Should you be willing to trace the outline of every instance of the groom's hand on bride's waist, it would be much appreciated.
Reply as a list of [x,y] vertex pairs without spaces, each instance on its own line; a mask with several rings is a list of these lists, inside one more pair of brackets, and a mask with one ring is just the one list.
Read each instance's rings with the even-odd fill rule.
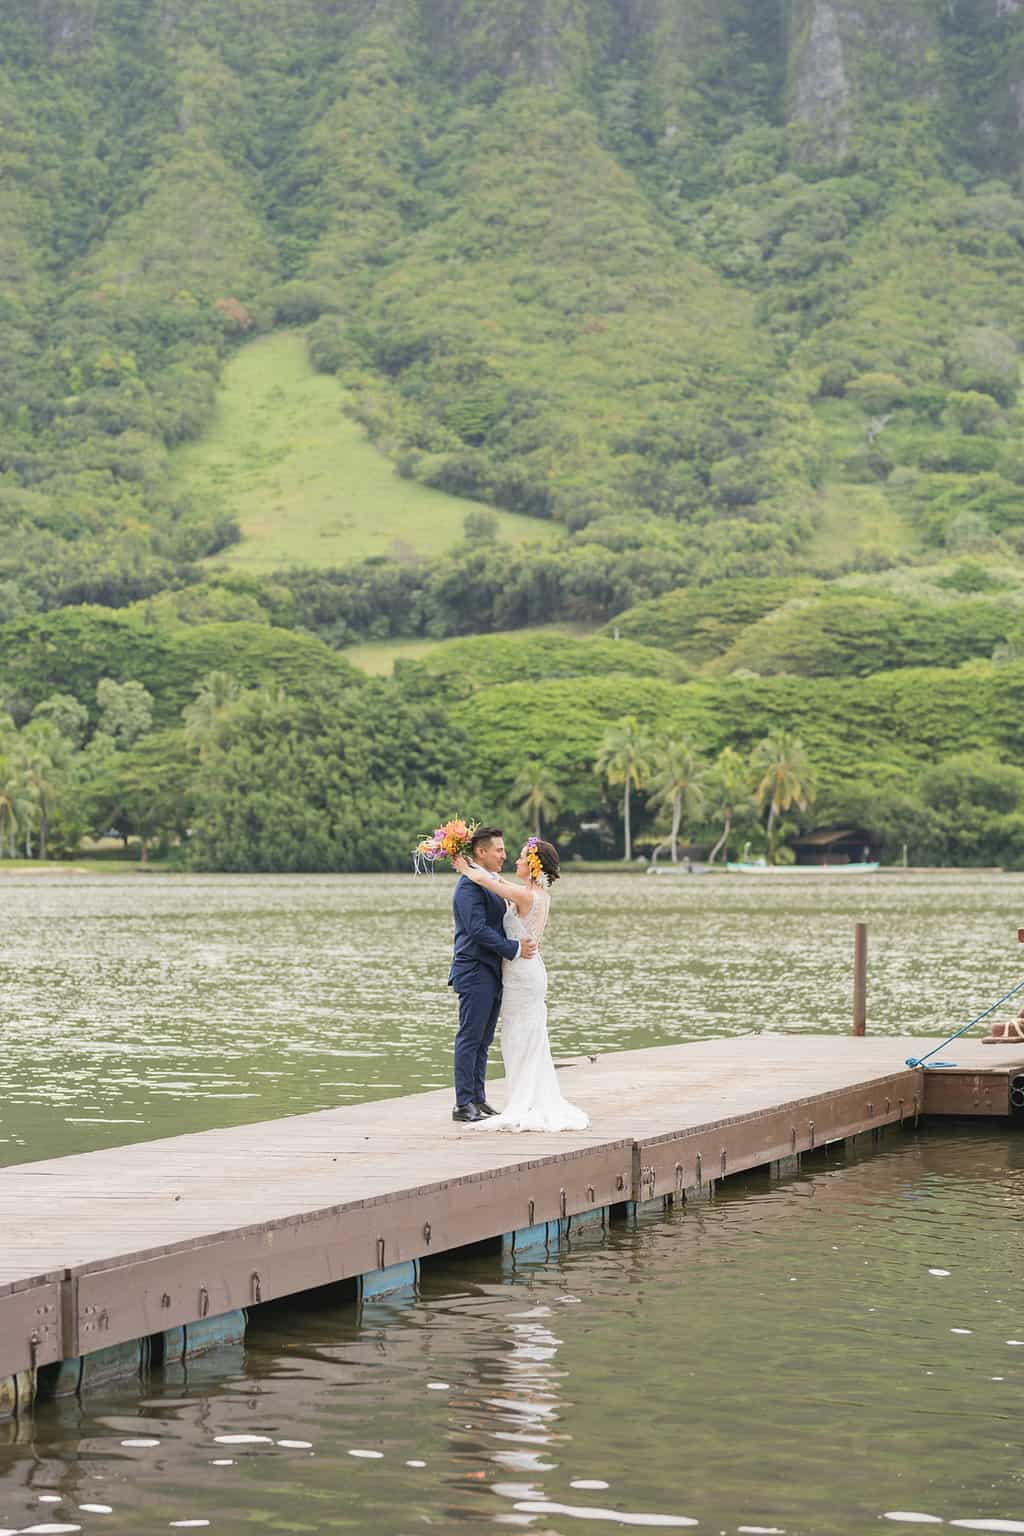
[[519,941],[519,950],[517,958],[528,959],[532,958],[538,953],[538,944],[536,940],[525,938]]

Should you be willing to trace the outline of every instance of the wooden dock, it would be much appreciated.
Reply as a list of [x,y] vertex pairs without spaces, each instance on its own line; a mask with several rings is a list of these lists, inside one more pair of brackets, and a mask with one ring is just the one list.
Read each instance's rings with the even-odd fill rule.
[[[957,1067],[930,1071],[905,1065],[932,1043],[918,1039],[765,1034],[583,1058],[562,1067],[563,1091],[592,1116],[588,1131],[558,1135],[494,1133],[450,1121],[451,1093],[446,1090],[0,1169],[0,1414],[27,1406],[44,1367],[73,1361],[72,1391],[86,1367],[154,1341],[157,1356],[187,1347],[189,1334],[260,1303],[334,1282],[360,1278],[370,1291],[406,1281],[422,1258],[490,1238],[504,1238],[511,1250],[644,1202],[708,1191],[718,1180],[765,1165],[794,1169],[800,1156],[835,1142],[934,1115],[1012,1115],[1011,1093],[1024,1098],[1024,1048],[959,1041],[944,1053]],[[493,1083],[493,1103],[503,1103],[503,1083]]]

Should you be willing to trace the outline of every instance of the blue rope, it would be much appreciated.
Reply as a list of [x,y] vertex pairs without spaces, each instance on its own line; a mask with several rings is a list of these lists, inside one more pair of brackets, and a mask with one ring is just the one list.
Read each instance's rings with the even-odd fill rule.
[[[1023,980],[995,1003],[920,1058],[907,1058],[905,1064],[912,1068],[924,1065],[928,1058],[964,1034],[1000,1007],[1012,997],[1024,989]],[[935,1068],[955,1066],[950,1062],[938,1062],[933,1064]]]

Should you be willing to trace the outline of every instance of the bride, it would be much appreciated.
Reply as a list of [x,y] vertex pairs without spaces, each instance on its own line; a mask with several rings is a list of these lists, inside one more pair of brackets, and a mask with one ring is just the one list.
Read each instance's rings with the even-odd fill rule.
[[[506,1073],[507,1101],[502,1113],[476,1123],[479,1129],[553,1131],[585,1129],[590,1123],[587,1115],[562,1097],[550,1050],[547,1027],[547,973],[539,950],[533,959],[502,962],[501,1050]],[[559,857],[553,845],[533,836],[523,846],[515,867],[520,884],[490,873],[462,858],[452,860],[457,871],[507,901],[503,929],[510,939],[534,938],[539,944],[550,910],[550,886],[559,876]]]

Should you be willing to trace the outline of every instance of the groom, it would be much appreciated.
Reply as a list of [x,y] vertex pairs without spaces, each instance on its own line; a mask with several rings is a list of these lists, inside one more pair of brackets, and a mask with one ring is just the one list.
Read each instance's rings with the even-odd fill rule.
[[[459,998],[459,1025],[454,1048],[455,1105],[452,1120],[474,1122],[497,1112],[485,1101],[485,1082],[488,1052],[493,1039],[502,1002],[502,959],[531,958],[537,951],[536,941],[526,938],[519,942],[505,936],[502,927],[506,904],[496,895],[462,876],[456,886],[453,897],[455,924],[454,954],[448,982]],[[488,873],[497,874],[506,862],[506,851],[501,828],[479,827],[471,839],[470,858]]]

